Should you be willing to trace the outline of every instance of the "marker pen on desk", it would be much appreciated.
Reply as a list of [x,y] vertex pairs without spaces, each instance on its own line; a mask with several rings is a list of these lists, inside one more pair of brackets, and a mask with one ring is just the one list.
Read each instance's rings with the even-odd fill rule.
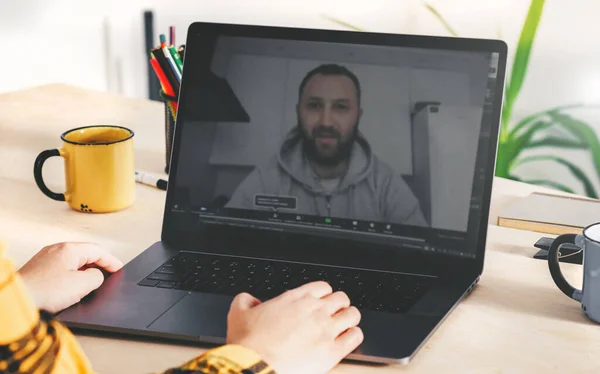
[[135,171],[135,178],[136,182],[147,185],[152,186],[165,191],[167,190],[168,183],[166,180],[158,178],[149,174],[143,173],[145,172]]

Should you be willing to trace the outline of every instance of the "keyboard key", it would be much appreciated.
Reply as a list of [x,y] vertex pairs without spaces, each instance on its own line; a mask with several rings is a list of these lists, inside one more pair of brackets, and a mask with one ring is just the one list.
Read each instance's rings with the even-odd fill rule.
[[179,283],[178,285],[174,287],[176,289],[186,291],[190,291],[193,289],[194,285],[193,283]]
[[250,283],[251,284],[246,284],[246,287],[245,287],[248,291],[248,292],[252,294],[254,292],[258,291],[262,286],[263,285],[259,285]]
[[161,268],[156,271],[156,273],[169,274],[174,274],[174,270],[172,266],[162,266]]
[[154,273],[146,277],[149,279],[165,281],[176,281],[177,279],[177,277],[175,275],[171,274]]
[[261,290],[259,294],[260,299],[264,301],[271,299],[275,297],[281,293],[276,291],[276,287],[274,286],[268,285],[270,286],[267,286],[262,289]]
[[235,282],[230,284],[229,283],[228,287],[223,287],[222,292],[228,295],[234,296],[240,293],[245,291],[245,288],[243,284],[240,284]]
[[175,287],[176,283],[176,282],[167,281],[163,281],[159,283],[157,287],[160,288],[171,288]]
[[160,282],[157,280],[145,279],[138,283],[141,286],[154,287]]

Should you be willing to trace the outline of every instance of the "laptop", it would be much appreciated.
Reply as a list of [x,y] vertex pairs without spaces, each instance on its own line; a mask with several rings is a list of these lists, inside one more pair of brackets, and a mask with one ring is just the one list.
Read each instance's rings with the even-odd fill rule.
[[346,293],[361,312],[364,341],[347,359],[379,363],[407,364],[462,299],[473,289],[482,274],[506,62],[506,46],[502,41],[197,22],[189,26],[161,239],[107,279],[101,288],[57,317],[72,328],[207,344],[225,343],[227,314],[234,295],[245,291],[264,301],[310,281],[323,280]]

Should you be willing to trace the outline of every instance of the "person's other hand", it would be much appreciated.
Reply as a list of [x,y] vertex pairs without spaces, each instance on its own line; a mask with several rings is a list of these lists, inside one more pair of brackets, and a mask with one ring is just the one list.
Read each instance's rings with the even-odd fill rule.
[[246,293],[238,294],[233,301],[228,316],[227,343],[240,345],[255,350],[279,374],[302,373],[320,374],[327,372],[363,342],[363,333],[358,326],[361,316],[357,308],[351,307],[349,297],[343,292],[333,292],[329,284],[320,281],[306,284],[298,288],[290,290],[279,296],[264,303]]
[[109,253],[92,243],[60,243],[45,247],[30,259],[19,271],[21,276],[38,308],[46,310],[52,313],[56,313],[78,302],[85,296],[100,286],[104,280],[104,275],[100,269],[110,272],[114,272],[122,268],[122,262]]

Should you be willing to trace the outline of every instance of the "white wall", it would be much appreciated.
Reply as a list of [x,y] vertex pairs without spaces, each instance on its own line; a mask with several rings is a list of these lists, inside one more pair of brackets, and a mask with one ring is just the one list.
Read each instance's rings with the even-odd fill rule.
[[[366,29],[376,31],[448,35],[443,27],[422,5],[421,0],[372,0],[367,3],[338,0],[320,1],[314,0],[292,1],[260,0],[247,1],[235,0],[173,0],[168,2],[156,0],[131,0],[127,1],[105,0],[54,0],[50,2],[41,0],[0,1],[0,34],[5,45],[19,51],[22,57],[20,69],[27,74],[4,76],[0,91],[7,91],[53,81],[62,81],[103,90],[110,88],[117,90],[117,85],[107,83],[107,79],[119,74],[122,83],[122,92],[131,96],[146,97],[142,12],[146,9],[155,10],[155,32],[166,32],[170,24],[176,25],[178,32],[178,43],[184,43],[186,26],[196,20],[330,28],[343,28],[321,17],[326,14],[342,19]],[[546,4],[532,56],[531,66],[523,93],[515,109],[518,115],[566,102],[591,101],[600,103],[600,49],[592,47],[600,43],[596,17],[600,10],[600,3],[593,0],[581,0],[575,4],[566,0],[557,0]],[[487,1],[474,0],[430,0],[463,36],[477,37],[500,37],[508,43],[511,50],[515,45],[529,2],[521,0]],[[43,59],[58,42],[72,57],[65,64]],[[110,43],[109,67],[103,53],[106,40]],[[106,16],[109,32],[103,32],[103,21]]]
[[57,82],[62,82],[99,90],[108,90],[106,79],[107,62],[105,58],[105,50],[103,20],[111,11],[102,1],[55,0],[51,1],[34,0],[0,1],[0,34],[5,51],[10,51],[13,58],[0,60],[0,69],[2,76],[0,82],[0,93],[36,85]]
[[460,231],[466,230],[471,202],[472,187],[481,125],[482,113],[482,107],[442,105],[437,112],[421,111],[415,118],[416,142],[423,146],[426,142],[428,149],[428,158],[430,174],[431,202],[431,225],[435,227]]
[[[27,72],[26,76],[8,76],[3,81],[0,91],[7,91],[51,81],[72,82],[102,90],[108,88],[103,44],[107,38],[110,43],[110,72],[121,75],[124,93],[131,96],[146,97],[142,12],[146,9],[155,10],[155,32],[166,32],[169,25],[177,25],[179,43],[184,42],[186,27],[196,20],[330,28],[343,28],[321,17],[327,14],[374,31],[448,35],[443,27],[422,5],[421,0],[371,0],[367,2],[335,0],[314,0],[292,1],[262,0],[245,1],[241,0],[173,0],[168,2],[156,0],[79,0],[20,0],[0,2],[0,32],[6,45],[22,52],[22,70]],[[531,66],[523,93],[516,110],[525,113],[544,107],[580,100],[600,102],[600,49],[592,47],[600,42],[596,17],[600,10],[600,3],[593,0],[582,0],[575,3],[565,0],[556,0],[546,4],[532,56]],[[462,35],[473,37],[500,37],[508,43],[511,50],[515,46],[529,2],[522,0],[489,1],[473,0],[430,0]],[[66,65],[36,60],[50,50],[50,46],[57,42],[76,55]],[[102,27],[104,17],[107,17],[110,30],[106,39]],[[53,67],[49,72],[41,69],[47,65]]]

